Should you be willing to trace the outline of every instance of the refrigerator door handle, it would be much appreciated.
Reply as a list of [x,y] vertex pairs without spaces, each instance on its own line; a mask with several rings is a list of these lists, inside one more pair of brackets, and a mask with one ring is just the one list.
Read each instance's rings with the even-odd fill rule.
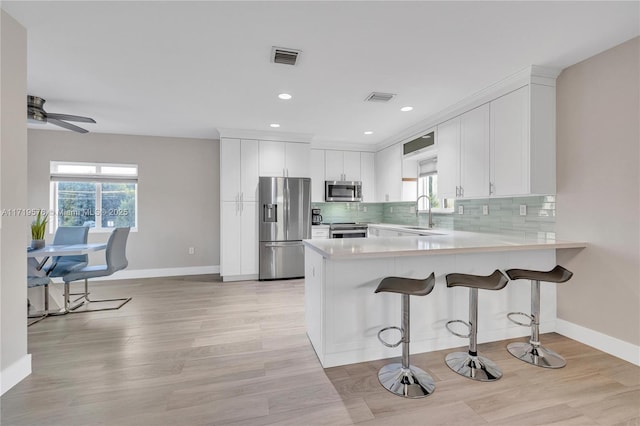
[[266,247],[283,247],[298,246],[302,245],[302,241],[295,241],[291,242],[274,242],[264,243],[265,248]]

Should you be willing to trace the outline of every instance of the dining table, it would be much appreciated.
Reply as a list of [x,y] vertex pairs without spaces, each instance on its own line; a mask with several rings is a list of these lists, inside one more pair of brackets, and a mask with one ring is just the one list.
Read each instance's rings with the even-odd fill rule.
[[[34,274],[38,276],[48,276],[54,270],[58,260],[58,257],[67,256],[83,255],[103,250],[107,247],[107,243],[89,243],[85,244],[47,245],[41,248],[35,249],[28,247],[27,252],[29,274]],[[51,301],[59,307],[59,311],[49,313],[52,315],[57,315],[66,314],[78,306],[74,307],[69,307],[69,294],[64,294],[55,288],[51,288],[49,294]],[[49,268],[45,270],[44,267],[51,259],[51,264]],[[62,303],[59,302],[62,298]]]

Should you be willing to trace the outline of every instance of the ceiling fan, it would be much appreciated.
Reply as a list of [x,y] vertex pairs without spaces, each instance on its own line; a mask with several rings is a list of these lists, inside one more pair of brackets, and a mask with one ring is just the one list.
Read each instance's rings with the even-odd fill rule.
[[89,131],[73,124],[68,123],[65,121],[71,121],[89,123],[97,123],[94,119],[86,117],[80,116],[56,113],[49,113],[44,110],[43,106],[46,101],[45,99],[39,97],[28,95],[27,100],[28,107],[27,112],[27,117],[29,121],[44,123],[50,123],[64,128],[70,130],[81,133],[87,133]]

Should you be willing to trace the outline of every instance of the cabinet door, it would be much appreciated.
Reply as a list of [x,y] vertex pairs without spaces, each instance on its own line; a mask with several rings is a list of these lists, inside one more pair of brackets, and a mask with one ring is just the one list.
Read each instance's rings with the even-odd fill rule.
[[344,151],[343,155],[344,173],[346,181],[361,181],[361,153],[352,151]]
[[374,168],[375,158],[375,154],[370,152],[360,152],[361,168],[362,194],[364,202],[375,202],[375,172]]
[[311,163],[310,167],[311,175],[311,198],[312,202],[324,202],[325,184],[325,179],[324,175],[325,171],[325,150],[311,149]]
[[240,204],[240,225],[238,229],[240,230],[240,255],[241,275],[258,274],[258,227],[257,202],[245,202]]
[[376,198],[378,202],[390,202],[401,201],[402,195],[402,144],[396,144],[379,151],[375,155],[376,185],[376,190],[377,194]]
[[265,141],[259,141],[259,176],[270,176],[279,177],[285,175],[285,146],[283,142]]
[[491,171],[492,195],[500,196],[525,194],[529,193],[528,182],[529,171],[528,140],[527,134],[528,130],[528,98],[527,87],[523,87],[491,102],[491,144],[492,166]]
[[344,172],[344,151],[329,150],[325,150],[325,179],[328,180],[342,181]]
[[222,138],[220,142],[220,197],[221,201],[227,201],[236,202],[241,190],[240,187],[241,141],[237,139]]
[[456,198],[460,177],[460,117],[456,117],[439,125],[437,134],[438,158],[438,198]]
[[310,144],[304,143],[285,143],[285,165],[288,177],[310,177],[310,169],[309,165],[310,161]]
[[221,202],[221,221],[220,268],[220,275],[225,276],[237,275],[241,274],[241,239],[240,235],[241,227],[241,220],[239,204],[234,201],[228,202]]
[[259,141],[255,140],[241,140],[240,160],[241,164],[240,168],[241,194],[243,201],[257,201],[257,191],[259,179]]
[[489,196],[490,147],[489,132],[489,104],[485,104],[465,113],[460,116],[460,185],[462,188],[462,197],[485,197]]

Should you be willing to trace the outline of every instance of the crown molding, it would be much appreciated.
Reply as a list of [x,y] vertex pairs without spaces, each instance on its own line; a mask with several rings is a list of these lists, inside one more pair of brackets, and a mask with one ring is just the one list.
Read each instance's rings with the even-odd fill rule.
[[374,153],[378,151],[375,144],[367,144],[347,142],[327,141],[318,141],[314,140],[311,144],[311,149],[321,149],[336,150],[347,151],[372,152]]
[[311,143],[311,139],[313,138],[313,134],[272,131],[258,130],[236,129],[224,128],[217,128],[220,138],[249,139],[266,140],[271,141]]

